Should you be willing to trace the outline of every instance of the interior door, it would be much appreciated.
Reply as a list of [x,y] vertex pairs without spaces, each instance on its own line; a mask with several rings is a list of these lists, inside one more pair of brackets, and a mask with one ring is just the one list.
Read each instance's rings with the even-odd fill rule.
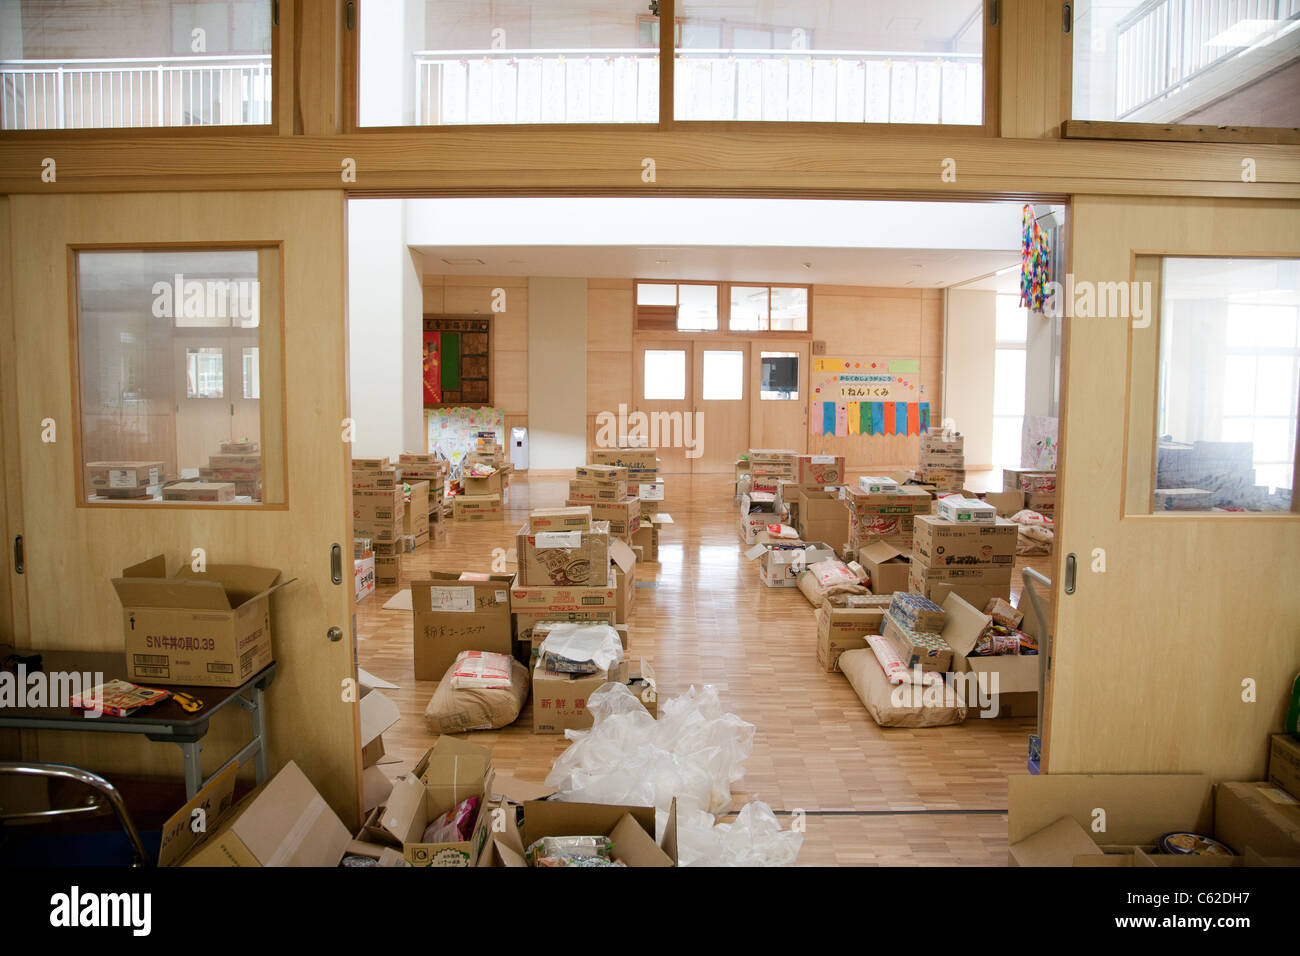
[[763,341],[752,342],[750,373],[750,447],[790,449],[802,454],[807,452],[808,430],[809,341]]
[[[347,414],[346,381],[344,198],[336,192],[17,196],[9,200],[8,242],[12,263],[12,348],[6,371],[15,376],[26,573],[10,579],[25,588],[32,648],[121,650],[121,609],[110,582],[124,568],[161,551],[171,574],[200,547],[209,563],[242,563],[281,569],[283,580],[298,579],[272,597],[272,645],[279,670],[267,697],[270,770],[295,760],[345,822],[358,816],[360,770],[357,705],[344,694],[344,681],[355,674],[348,632],[352,606],[349,452],[340,427]],[[79,344],[80,305],[69,289],[80,247],[256,247],[261,317],[261,422],[264,506],[90,503],[80,494],[80,421],[75,409],[88,406],[75,363],[100,359]],[[179,748],[126,735],[25,732],[24,756],[119,773],[182,779]],[[215,714],[204,747],[203,771],[210,775],[246,738],[249,717],[236,707]],[[340,584],[331,579],[331,548],[340,545],[344,561]],[[139,322],[148,323],[149,303],[128,302]],[[147,385],[142,385],[131,401],[148,405]],[[106,371],[125,380],[128,374],[115,365]],[[119,408],[103,413],[129,423]],[[49,418],[58,430],[50,441]],[[202,454],[218,452],[214,442]]]
[[645,340],[636,342],[634,369],[634,411],[645,417],[628,423],[629,431],[635,431],[639,425],[647,429],[648,441],[659,448],[660,468],[664,474],[691,474],[693,461],[687,457],[684,436],[684,429],[694,409],[694,351],[691,341],[661,341]]
[[695,341],[694,346],[694,414],[692,429],[691,469],[694,474],[734,474],[735,460],[750,447],[750,393],[752,386],[749,370],[751,350],[748,342],[723,340],[717,343]]
[[[1158,436],[1244,442],[1250,435],[1222,420],[1211,433],[1178,432],[1167,409],[1172,396],[1189,395],[1197,415],[1250,398],[1246,388],[1277,388],[1270,414],[1294,457],[1297,349],[1295,267],[1269,270],[1270,278],[1237,295],[1237,305],[1266,305],[1275,311],[1264,343],[1245,319],[1217,325],[1188,315],[1158,280],[1179,257],[1300,257],[1300,205],[1293,201],[1114,197],[1077,198],[1072,205],[1073,318],[1066,314],[1055,567],[1056,634],[1047,707],[1044,765],[1052,773],[1206,773],[1218,780],[1258,780],[1264,776],[1268,736],[1280,727],[1296,670],[1300,590],[1290,585],[1300,564],[1300,516],[1277,495],[1278,510],[1250,513],[1213,510],[1153,510],[1153,487],[1167,470],[1153,453]],[[1160,378],[1161,352],[1177,340],[1186,346],[1179,368],[1200,370],[1200,388],[1180,390]],[[1234,384],[1221,373],[1253,349],[1272,360],[1288,355],[1288,376],[1242,374]],[[1099,306],[1123,283],[1146,281],[1155,306],[1142,316],[1131,305],[1099,315]],[[1294,484],[1294,463],[1288,483],[1285,461],[1266,478],[1256,431],[1255,462],[1243,461],[1244,486]],[[1167,464],[1198,453],[1191,442],[1162,448]],[[1214,263],[1190,267],[1193,283],[1216,285]],[[1066,593],[1068,557],[1077,563],[1073,593]],[[1200,489],[1206,478],[1163,478]],[[1214,474],[1228,474],[1229,462],[1218,462]]]

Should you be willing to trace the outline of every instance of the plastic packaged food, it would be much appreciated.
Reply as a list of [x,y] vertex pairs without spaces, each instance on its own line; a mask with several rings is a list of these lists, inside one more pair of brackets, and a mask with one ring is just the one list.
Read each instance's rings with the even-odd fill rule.
[[822,588],[826,588],[838,585],[858,585],[858,577],[841,561],[836,559],[817,562],[809,566],[808,569]]
[[1232,849],[1225,844],[1211,837],[1189,832],[1175,831],[1162,836],[1159,843],[1162,853],[1180,855],[1229,856],[1236,855]]
[[585,865],[572,863],[552,862],[543,863],[542,860],[556,861],[563,859],[577,860],[582,859],[599,859],[609,861],[613,843],[606,835],[575,835],[567,836],[544,837],[536,841],[527,848],[526,858],[535,865],[541,866],[572,865]]
[[468,839],[479,800],[479,796],[472,796],[440,816],[427,827],[423,835],[422,843],[453,843]]

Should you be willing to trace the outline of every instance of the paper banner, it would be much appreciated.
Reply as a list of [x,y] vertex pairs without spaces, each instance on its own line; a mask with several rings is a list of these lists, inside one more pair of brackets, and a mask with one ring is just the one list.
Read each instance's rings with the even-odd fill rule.
[[914,435],[918,434],[919,428],[919,407],[917,403],[910,403],[908,406],[908,435]]
[[847,437],[848,432],[847,421],[847,405],[843,403],[836,403],[836,409],[835,432],[836,437]]
[[822,430],[822,435],[834,435],[836,414],[835,403],[827,401],[822,403],[823,407]]
[[847,416],[848,424],[848,432],[851,436],[860,434],[861,414],[860,410],[862,402],[850,402],[848,405],[848,412]]
[[870,407],[870,403],[864,402],[859,403],[860,423],[860,433],[870,435],[871,431],[872,421]]
[[913,374],[919,374],[919,359],[895,359],[889,361],[888,366],[889,372],[894,375]]
[[872,405],[873,430],[874,434],[885,434],[884,413],[884,403],[877,402],[873,402]]
[[896,405],[892,402],[883,403],[883,434],[887,435],[891,435],[895,434],[895,419]]
[[908,417],[907,407],[907,403],[898,401],[895,405],[895,427],[894,434],[906,434]]
[[928,402],[919,403],[919,413],[920,417],[919,428],[920,432],[927,432],[930,426],[930,408]]

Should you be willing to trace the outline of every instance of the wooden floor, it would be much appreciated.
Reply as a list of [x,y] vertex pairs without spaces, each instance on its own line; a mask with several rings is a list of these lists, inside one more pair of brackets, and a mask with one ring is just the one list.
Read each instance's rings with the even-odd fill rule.
[[[716,684],[725,707],[756,727],[754,750],[735,795],[737,807],[750,799],[762,799],[780,814],[804,810],[807,833],[799,863],[854,865],[1003,865],[1006,859],[1007,776],[1025,773],[1029,719],[973,719],[960,726],[919,730],[879,728],[869,716],[842,675],[825,673],[817,662],[813,610],[798,590],[765,588],[741,550],[729,476],[670,477],[665,509],[675,520],[661,532],[660,563],[640,566],[628,650],[651,660],[658,677],[660,700],[676,696],[692,684]],[[386,611],[381,606],[400,589],[391,585],[368,596],[357,608],[358,663],[401,688],[390,693],[401,709],[402,719],[384,735],[390,775],[405,772],[435,739],[425,728],[422,715],[435,684],[413,679],[411,611]],[[404,557],[403,582],[429,571],[489,570],[493,548],[508,548],[530,508],[562,505],[568,479],[516,474],[501,522],[443,523],[429,544]],[[540,783],[567,744],[563,736],[533,735],[529,708],[515,724],[502,730],[475,734],[474,741],[492,746],[498,771]]]

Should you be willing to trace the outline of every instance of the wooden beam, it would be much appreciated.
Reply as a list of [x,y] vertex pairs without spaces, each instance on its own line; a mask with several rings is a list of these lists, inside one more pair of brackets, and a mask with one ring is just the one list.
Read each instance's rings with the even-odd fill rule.
[[1068,120],[1062,124],[1062,137],[1072,139],[1196,143],[1227,143],[1252,144],[1300,145],[1300,129],[1275,127],[1223,126]]

